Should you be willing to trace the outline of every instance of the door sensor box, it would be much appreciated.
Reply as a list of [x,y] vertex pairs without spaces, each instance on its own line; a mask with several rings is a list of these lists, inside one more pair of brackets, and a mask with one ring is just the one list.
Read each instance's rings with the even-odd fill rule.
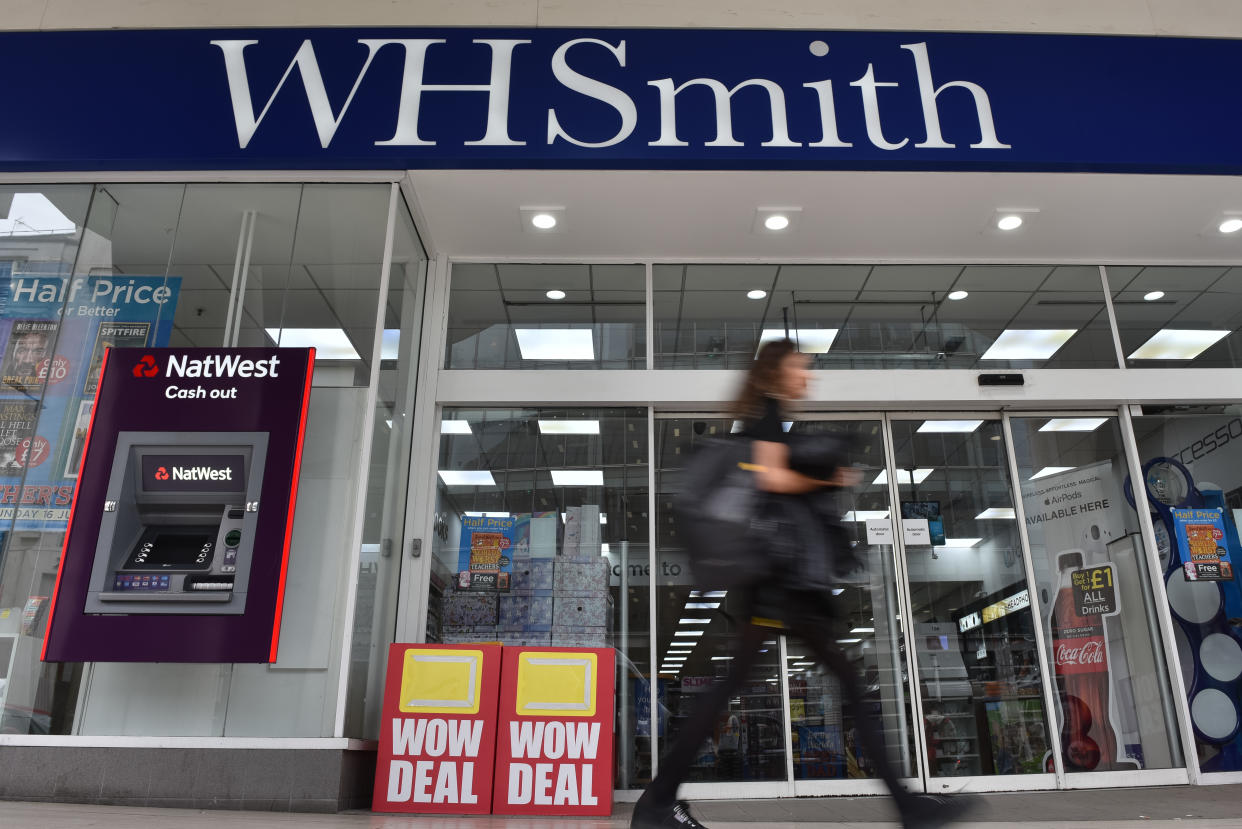
[[241,614],[245,611],[255,540],[268,438],[267,432],[120,432],[113,457],[84,611],[89,614]]

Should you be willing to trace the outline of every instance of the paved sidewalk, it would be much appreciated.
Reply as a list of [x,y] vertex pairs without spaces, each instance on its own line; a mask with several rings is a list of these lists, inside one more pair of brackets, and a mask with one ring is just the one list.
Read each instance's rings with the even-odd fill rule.
[[[185,810],[54,803],[0,802],[0,827],[7,829],[253,829],[549,829],[626,829],[631,805],[618,804],[611,819],[398,816],[356,812],[333,815],[291,813]],[[1135,829],[1242,829],[1242,787],[1222,786],[1087,790],[983,795],[984,809],[971,822],[958,825],[963,829]],[[896,826],[886,798],[878,797],[729,801],[699,801],[692,807],[708,826],[771,829],[891,829]]]

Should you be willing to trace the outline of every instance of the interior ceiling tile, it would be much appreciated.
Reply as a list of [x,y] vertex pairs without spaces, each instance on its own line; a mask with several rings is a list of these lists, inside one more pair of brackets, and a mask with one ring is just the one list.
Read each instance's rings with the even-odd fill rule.
[[[1227,208],[1238,209],[1236,178],[1226,176],[838,171],[415,170],[409,173],[426,220],[426,241],[438,252],[453,257],[583,258],[587,257],[751,259],[849,262],[919,260],[1048,264],[1065,263],[1233,263],[1242,255],[1242,240],[1200,233]],[[520,205],[543,202],[568,205],[565,231],[544,236],[524,232],[515,218]],[[752,230],[757,205],[786,204],[801,207],[798,224],[788,233],[757,233]],[[1039,208],[1039,220],[1010,235],[988,230],[988,223],[998,206],[1021,204]]]
[[1056,291],[1093,292],[1099,296],[1102,291],[1098,266],[1060,266],[1053,269],[1041,287],[1045,290]]
[[1222,276],[1227,268],[1220,267],[1164,267],[1154,266],[1145,268],[1126,286],[1128,290],[1142,291],[1163,290],[1167,292],[1171,289],[1187,290],[1191,289],[1200,290],[1205,289]]
[[686,270],[686,282],[685,286],[688,291],[703,290],[723,290],[732,289],[744,293],[753,289],[771,290],[778,268],[774,265],[759,265],[721,264],[719,265],[691,265]]
[[497,266],[490,263],[456,263],[452,266],[451,277],[451,287],[454,292],[461,290],[475,290],[488,291],[497,289]]
[[[263,320],[266,327],[311,328],[340,328],[340,322],[318,291],[263,291],[249,294],[245,304],[247,311]],[[374,298],[372,298],[372,309],[374,309]]]
[[803,290],[860,290],[871,270],[870,266],[862,265],[784,265],[780,267],[776,285],[778,290],[797,290],[801,296]]
[[[378,289],[380,284],[382,264],[377,260],[373,262],[362,262],[346,264],[307,264],[293,269],[293,280],[290,284],[290,288],[299,289],[316,287],[323,290],[338,289]],[[308,273],[313,282],[309,283],[301,281],[302,272]]]
[[[329,290],[322,292],[330,307],[345,327],[361,327],[374,330],[378,299],[378,290]],[[290,292],[292,296],[296,292]]]
[[222,332],[225,326],[230,292],[222,288],[214,290],[184,290],[180,292],[174,319],[176,326],[189,329],[215,328]]
[[960,265],[883,265],[874,267],[865,285],[867,293],[890,291],[920,291],[927,292],[948,290],[953,284],[962,270]]
[[590,288],[590,274],[588,265],[544,264],[500,264],[498,268],[502,287],[505,291],[525,289],[546,291],[552,289],[568,290],[572,288],[585,290]]
[[1051,266],[1010,266],[972,265],[965,268],[959,278],[953,285],[953,289],[1003,291],[1034,291],[1041,286],[1052,270]]

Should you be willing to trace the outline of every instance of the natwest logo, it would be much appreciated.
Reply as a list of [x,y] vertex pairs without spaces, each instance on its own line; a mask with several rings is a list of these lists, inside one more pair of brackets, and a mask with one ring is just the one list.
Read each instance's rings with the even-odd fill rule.
[[237,355],[220,354],[197,358],[192,358],[186,355],[169,354],[167,370],[168,377],[209,378],[239,377],[244,378],[274,378],[278,376],[279,357],[275,356],[260,360],[244,359]]
[[159,467],[154,476],[157,480],[165,481],[170,479],[176,481],[233,481],[233,469],[229,467],[218,468],[206,466],[184,467],[173,466],[171,470],[171,475],[165,467]]
[[132,371],[134,377],[147,377],[145,378],[155,377],[159,372],[159,367],[155,358],[151,355],[144,355],[133,368]]

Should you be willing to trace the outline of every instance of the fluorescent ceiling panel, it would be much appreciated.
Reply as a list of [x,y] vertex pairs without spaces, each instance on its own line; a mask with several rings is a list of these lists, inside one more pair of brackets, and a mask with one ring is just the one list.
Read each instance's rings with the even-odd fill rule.
[[1229,334],[1228,330],[1161,329],[1130,355],[1128,359],[1143,360],[1191,360]]
[[842,638],[835,641],[841,644],[850,644],[857,643],[863,641],[859,638]]
[[1077,467],[1048,466],[1041,469],[1033,475],[1029,480],[1034,480],[1061,473],[1073,470]]
[[861,522],[868,520],[877,520],[887,518],[889,514],[888,511],[880,510],[861,510],[857,511],[848,511],[845,515],[843,520]]
[[861,627],[855,627],[851,629],[850,633],[874,633],[874,627],[859,626]]
[[439,470],[438,474],[443,482],[448,486],[495,486],[495,482],[491,472],[487,470]]
[[974,547],[982,541],[982,538],[946,538],[944,546],[955,548],[967,548]]
[[1089,432],[1097,429],[1106,422],[1108,418],[1101,417],[1097,418],[1091,417],[1087,418],[1052,418],[1038,430],[1044,432],[1068,431],[1077,432]]
[[[921,484],[935,471],[933,467],[925,469],[915,469],[913,472],[913,484]],[[899,484],[911,484],[911,471],[902,469],[897,471],[897,479]],[[888,483],[887,474],[887,470],[882,470],[872,483],[874,485],[884,485]]]
[[469,422],[464,420],[442,420],[441,427],[441,434],[473,434]]
[[704,631],[683,631],[679,630],[674,633],[674,637],[700,637],[704,635]]
[[1004,331],[979,359],[988,360],[1039,360],[1048,359],[1076,333],[1078,329],[1010,329]]
[[316,360],[360,360],[359,356],[343,330],[338,328],[266,328],[267,336],[282,347],[305,348],[312,347],[316,349]]
[[603,474],[601,470],[549,470],[555,486],[603,486]]
[[467,511],[463,514],[468,517],[502,518],[506,518],[510,517],[510,513],[506,512],[489,512]]
[[1006,519],[1011,520],[1015,519],[1015,513],[1013,508],[989,508],[975,516],[976,520],[1001,519]]
[[694,610],[715,609],[719,608],[720,604],[719,602],[688,602],[685,606],[685,610]]
[[727,595],[727,591],[707,591],[700,594],[705,598],[722,598]]
[[[838,333],[838,329],[791,329],[789,335],[798,345],[799,351],[810,354],[825,353],[829,351]],[[766,342],[783,339],[786,335],[784,329],[763,329],[759,342],[760,347]]]
[[921,433],[971,433],[978,429],[983,420],[926,420],[916,430]]
[[541,434],[564,434],[587,435],[596,435],[600,434],[599,420],[539,420],[538,423]]
[[703,625],[710,624],[711,619],[706,618],[686,617],[679,620],[679,624],[684,624]]
[[514,333],[518,341],[519,349],[523,360],[593,360],[594,356],[592,331],[588,329],[515,329]]
[[730,661],[735,658],[731,656],[713,656],[710,661]]

